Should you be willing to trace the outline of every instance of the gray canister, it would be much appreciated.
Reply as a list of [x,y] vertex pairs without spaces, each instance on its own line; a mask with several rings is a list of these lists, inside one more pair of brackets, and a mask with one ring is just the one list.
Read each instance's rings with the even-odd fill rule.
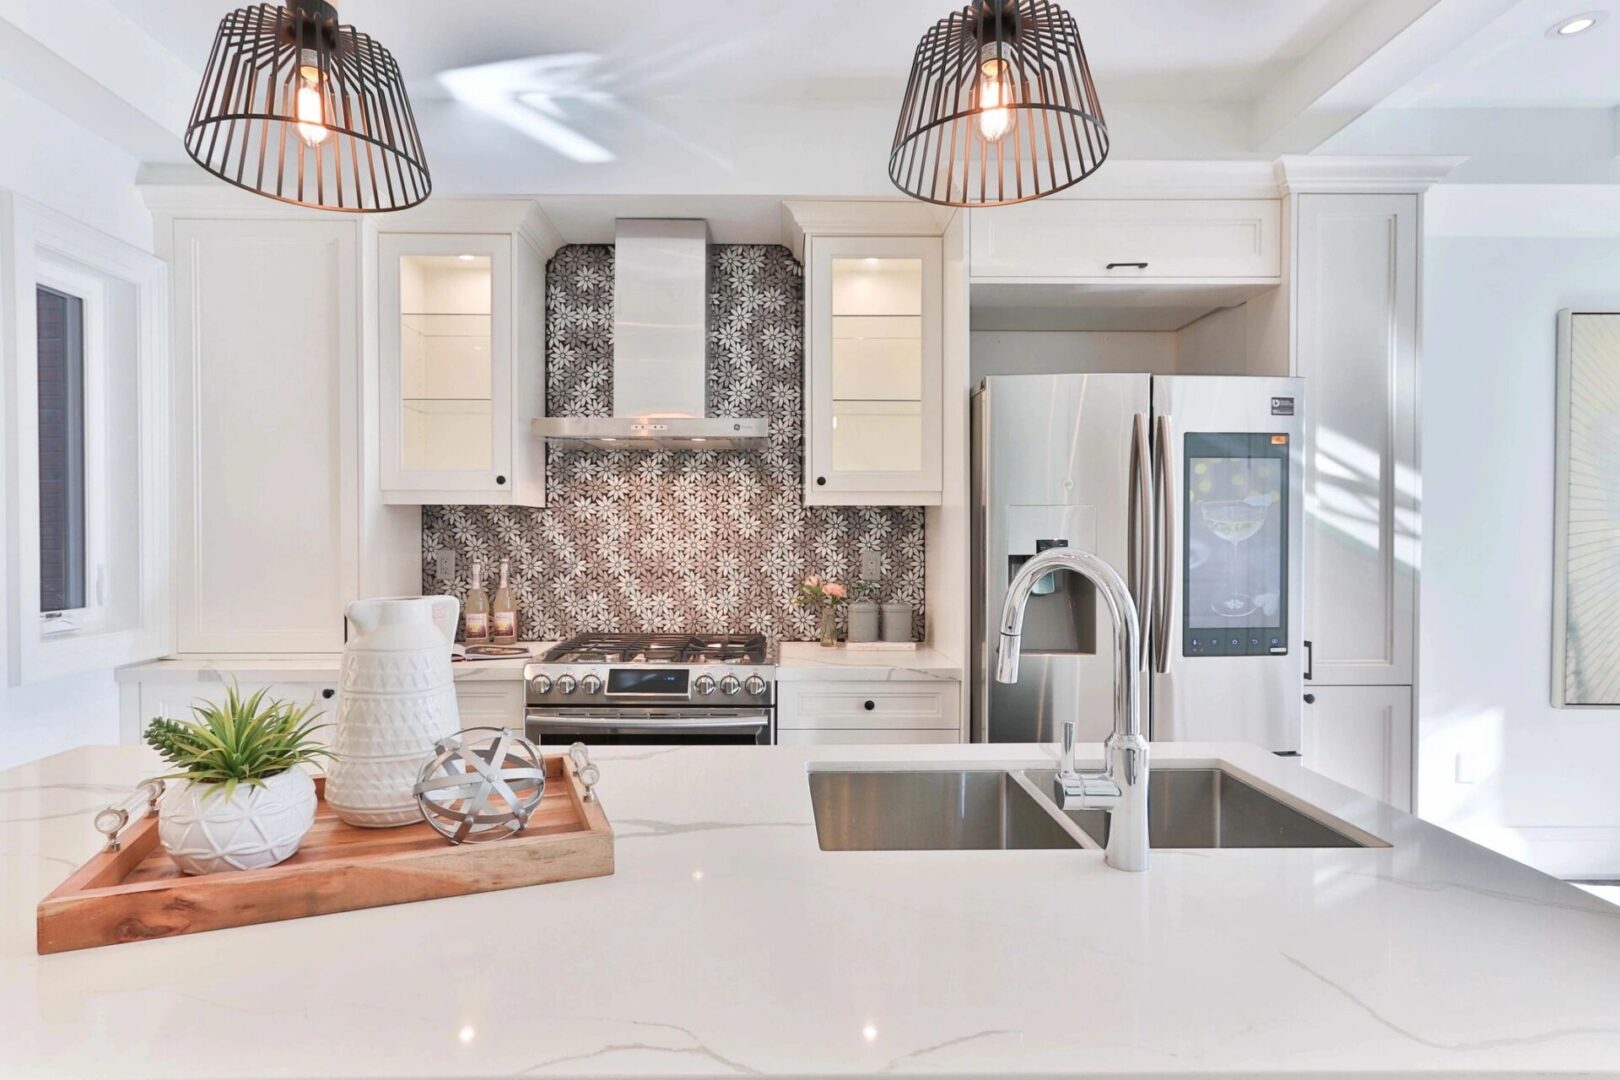
[[889,602],[881,605],[882,617],[882,641],[898,643],[912,641],[912,605],[904,602]]
[[847,641],[857,643],[870,643],[879,641],[879,625],[880,609],[879,604],[873,601],[856,601],[849,605],[847,611]]

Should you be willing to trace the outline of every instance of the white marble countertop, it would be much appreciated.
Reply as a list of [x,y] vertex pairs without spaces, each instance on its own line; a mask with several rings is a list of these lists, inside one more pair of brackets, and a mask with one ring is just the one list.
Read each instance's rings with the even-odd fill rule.
[[1160,851],[1145,875],[1109,870],[1095,851],[825,853],[819,850],[805,775],[808,761],[1049,761],[1049,748],[1006,746],[602,749],[600,795],[617,832],[615,876],[40,957],[34,954],[34,904],[96,847],[90,816],[152,767],[141,747],[83,749],[0,774],[0,1014],[6,1018],[0,1069],[6,1076],[870,1075],[889,1072],[963,1076],[1375,1075],[1497,1077],[1543,1072],[1620,1075],[1620,909],[1262,752],[1240,747],[1159,744],[1157,765],[1225,762],[1393,844],[1379,849]]
[[[830,680],[895,681],[935,679],[960,681],[963,676],[962,665],[935,648],[921,647],[914,651],[827,649],[814,642],[784,642],[779,645],[778,681]],[[339,673],[340,653],[271,656],[187,656],[130,665],[118,670],[116,677],[120,683],[147,682],[197,683],[236,678],[245,683],[308,682],[336,681]],[[452,667],[456,681],[520,681],[525,659],[459,662]],[[537,657],[556,643],[525,643]]]
[[[115,677],[119,683],[150,682],[193,683],[219,681],[233,677],[245,683],[290,683],[336,681],[340,672],[341,653],[313,653],[308,654],[256,655],[194,655],[162,659],[125,666],[117,671]],[[452,668],[454,680],[511,681],[521,680],[526,658],[456,662]],[[542,655],[554,642],[524,642],[535,656]]]
[[779,682],[840,680],[867,681],[962,680],[962,664],[937,649],[923,646],[915,650],[857,650],[841,646],[825,648],[814,642],[784,642],[779,645],[777,676]]

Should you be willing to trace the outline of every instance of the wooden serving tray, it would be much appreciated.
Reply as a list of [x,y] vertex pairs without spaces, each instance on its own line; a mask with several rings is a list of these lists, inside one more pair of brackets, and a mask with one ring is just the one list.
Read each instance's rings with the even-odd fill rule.
[[293,857],[269,869],[184,876],[160,846],[156,815],[144,816],[121,836],[121,850],[98,853],[37,905],[37,952],[44,954],[373,907],[613,874],[614,834],[598,802],[587,802],[568,755],[545,756],[547,782],[541,803],[522,832],[507,839],[454,846],[425,823],[382,829],[359,828],[342,823],[324,801],[324,777],[316,780],[318,800],[314,825]]

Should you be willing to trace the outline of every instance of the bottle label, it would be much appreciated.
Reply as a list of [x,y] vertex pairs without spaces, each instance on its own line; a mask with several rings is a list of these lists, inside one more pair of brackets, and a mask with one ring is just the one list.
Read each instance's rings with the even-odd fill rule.
[[516,612],[508,612],[496,612],[493,618],[493,636],[510,638],[516,636]]
[[489,622],[487,613],[466,613],[465,618],[465,640],[470,641],[479,641],[486,640],[489,636]]

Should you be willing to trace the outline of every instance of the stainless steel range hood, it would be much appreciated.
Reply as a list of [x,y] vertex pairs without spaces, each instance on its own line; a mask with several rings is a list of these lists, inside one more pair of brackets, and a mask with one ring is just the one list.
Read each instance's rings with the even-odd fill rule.
[[764,418],[719,418],[708,416],[708,228],[704,220],[620,219],[616,227],[614,307],[613,415],[609,417],[545,417],[532,421],[532,433],[556,443],[612,449],[752,449],[764,447],[769,425]]

